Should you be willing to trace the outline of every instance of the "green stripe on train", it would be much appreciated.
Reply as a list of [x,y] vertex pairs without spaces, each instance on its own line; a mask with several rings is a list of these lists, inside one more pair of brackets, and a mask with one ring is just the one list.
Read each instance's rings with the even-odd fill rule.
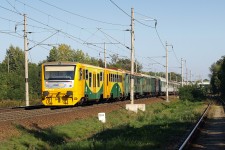
[[86,82],[85,84],[85,95],[88,95],[88,100],[93,100],[100,99],[101,98],[101,94],[103,94],[103,83],[102,85],[100,89],[100,90],[95,93],[94,94],[92,90],[91,92],[91,90],[87,84]]

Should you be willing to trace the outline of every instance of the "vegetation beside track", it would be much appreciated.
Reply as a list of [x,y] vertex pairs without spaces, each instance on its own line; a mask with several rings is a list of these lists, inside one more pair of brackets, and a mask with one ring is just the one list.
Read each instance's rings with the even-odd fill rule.
[[195,102],[175,100],[169,103],[157,103],[146,106],[146,111],[144,112],[139,111],[138,114],[122,109],[106,114],[106,123],[104,124],[98,121],[97,117],[91,117],[87,119],[77,120],[67,124],[50,128],[44,129],[38,127],[34,129],[29,129],[19,125],[16,126],[22,136],[12,138],[1,143],[3,149],[80,149],[152,149],[162,149],[175,142],[184,134],[187,129],[201,114],[205,106],[203,102]]
[[[25,102],[26,104],[25,100],[0,100],[0,108],[16,107],[21,106],[25,106],[26,105]],[[30,102],[30,105],[40,105],[41,104],[41,100],[39,99],[35,100],[31,100]]]

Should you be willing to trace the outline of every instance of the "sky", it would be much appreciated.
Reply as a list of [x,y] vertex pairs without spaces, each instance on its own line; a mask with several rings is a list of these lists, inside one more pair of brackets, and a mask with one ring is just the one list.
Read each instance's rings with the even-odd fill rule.
[[[131,36],[130,32],[131,16],[131,8],[134,8],[134,28],[135,40],[134,44],[135,52],[135,59],[143,65],[143,71],[165,71],[165,65],[166,61],[165,57],[166,53],[165,45],[168,44],[168,60],[169,72],[181,73],[181,57],[183,60],[183,68],[185,75],[187,70],[188,76],[188,80],[192,80],[209,79],[208,75],[210,74],[209,67],[224,55],[225,23],[224,15],[225,17],[225,0],[219,0],[215,1],[209,0],[172,0],[168,1],[158,0],[70,0],[31,0],[2,0],[0,6],[0,63],[4,60],[6,55],[6,51],[10,45],[17,46],[24,50],[23,30],[24,26],[23,22],[24,18],[23,14],[27,15],[27,27],[29,46],[29,61],[33,63],[38,63],[47,58],[52,47],[61,44],[65,44],[70,45],[73,50],[80,49],[92,57],[104,59],[104,43],[106,43],[106,51],[107,61],[110,61],[111,55],[116,54],[120,58],[130,58],[131,51],[126,47],[131,47]],[[156,29],[154,19],[157,21]]]

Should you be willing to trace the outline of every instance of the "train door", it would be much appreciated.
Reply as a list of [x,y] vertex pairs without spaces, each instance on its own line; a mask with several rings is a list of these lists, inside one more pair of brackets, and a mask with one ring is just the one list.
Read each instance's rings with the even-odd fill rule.
[[105,69],[104,72],[104,76],[103,81],[104,79],[104,83],[103,90],[104,88],[103,93],[103,98],[106,99],[110,98],[110,93],[109,84],[109,80],[110,76],[109,75],[109,71]]
[[129,74],[125,74],[124,77],[124,93],[125,97],[128,97],[130,94],[130,75]]
[[94,99],[97,99],[97,97],[96,93],[97,95],[96,90],[96,70],[94,70],[93,73],[93,83],[92,81],[93,85],[93,93]]

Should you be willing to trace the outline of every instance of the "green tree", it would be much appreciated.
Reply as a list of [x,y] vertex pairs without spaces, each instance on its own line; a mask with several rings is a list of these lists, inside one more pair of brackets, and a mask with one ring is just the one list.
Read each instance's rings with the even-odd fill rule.
[[53,47],[50,51],[48,58],[47,56],[47,60],[48,62],[57,61],[65,61],[78,62],[90,64],[95,65],[99,65],[99,60],[94,58],[95,57],[90,57],[86,52],[86,54],[81,50],[80,49],[76,50],[73,49],[69,46],[65,44],[61,44],[57,47]]
[[[117,54],[115,54],[111,56],[111,61],[108,65],[109,68],[117,68],[126,70],[130,71],[131,69],[131,60],[128,58],[119,58]],[[141,72],[142,68],[143,68],[141,64],[137,61],[135,62],[134,63],[134,71]]]
[[225,78],[224,74],[225,68],[223,67],[225,59],[225,56],[221,57],[222,58],[217,61],[217,62],[212,64],[210,68],[209,67],[211,74],[209,75],[211,78],[210,83],[212,88],[212,92],[215,94],[219,94],[219,95],[224,93],[224,86],[223,86]]
[[[5,58],[1,64],[0,63],[1,78],[0,85],[1,83],[0,92],[0,99],[7,99],[24,100],[25,98],[25,84],[24,80],[25,76],[24,63],[25,62],[24,57],[24,52],[19,47],[15,47],[11,45],[10,46],[8,50],[7,50]],[[38,93],[40,93],[40,86],[41,88],[40,77],[38,75],[40,71],[40,67],[33,63],[28,63],[29,73],[29,91],[31,99],[34,98],[38,98]]]

